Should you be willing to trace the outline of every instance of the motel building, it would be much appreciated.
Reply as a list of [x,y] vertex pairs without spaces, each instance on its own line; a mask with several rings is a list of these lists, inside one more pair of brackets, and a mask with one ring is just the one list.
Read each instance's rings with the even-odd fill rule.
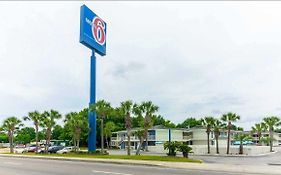
[[[179,129],[181,128],[175,128],[171,129],[171,141],[177,141],[185,143],[191,146],[193,149],[194,154],[202,155],[207,154],[207,139],[206,128],[199,126],[197,127]],[[169,128],[166,128],[161,125],[152,127],[148,131],[148,150],[152,152],[163,153],[168,152],[164,148],[164,143],[169,141]],[[128,147],[127,133],[126,129],[121,131],[115,132],[112,135],[110,145],[112,147],[124,150]],[[264,153],[268,152],[269,148],[264,143],[263,146],[258,146],[256,133],[244,132],[252,134],[253,140],[252,144],[244,145],[246,154],[253,154]],[[222,130],[219,137],[218,142],[220,149],[220,153],[225,153],[227,144],[227,130]],[[133,133],[136,131],[141,129],[139,128],[135,128],[131,130],[131,149],[136,150],[140,143],[139,138]],[[231,130],[231,142],[230,153],[237,154],[239,150],[239,145],[232,145],[235,141],[233,136],[244,131],[237,131]],[[213,131],[210,134],[210,145],[211,153],[215,154],[216,150],[216,142],[215,137]],[[281,145],[281,134],[274,133],[274,137],[273,146],[277,146]],[[262,136],[267,136],[268,133],[263,133]],[[147,142],[144,141],[143,148]]]

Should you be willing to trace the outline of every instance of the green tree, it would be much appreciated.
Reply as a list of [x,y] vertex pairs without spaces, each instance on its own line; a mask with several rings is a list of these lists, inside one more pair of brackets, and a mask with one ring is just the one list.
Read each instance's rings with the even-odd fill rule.
[[130,140],[131,136],[132,122],[132,117],[131,117],[133,113],[134,108],[133,107],[133,102],[129,100],[127,101],[121,102],[120,111],[122,116],[123,114],[125,121],[125,125],[127,133],[128,142],[127,151],[127,155],[130,155],[131,145],[131,138]]
[[211,130],[214,124],[215,120],[213,117],[205,117],[201,119],[202,125],[203,126],[206,128],[207,138],[208,154],[210,154],[210,136]]
[[43,120],[42,118],[42,123],[40,123],[42,127],[46,129],[45,136],[46,143],[45,144],[45,153],[47,153],[49,145],[50,145],[51,136],[53,127],[56,125],[56,120],[60,119],[62,117],[60,113],[59,112],[54,110],[49,110],[51,111],[46,111],[42,114]]
[[87,115],[85,115],[85,111],[83,110],[78,113],[76,112],[71,112],[67,114],[66,113],[65,120],[65,127],[69,128],[69,133],[72,138],[75,149],[76,152],[77,150],[78,148],[79,150],[80,144],[81,134],[83,130],[83,128],[88,128],[85,126],[88,126],[87,117]]
[[4,120],[3,124],[1,128],[1,131],[3,131],[7,133],[9,139],[10,149],[10,153],[13,153],[14,152],[13,147],[14,149],[14,135],[15,131],[17,131],[22,125],[23,127],[22,121],[16,117],[12,116],[13,117],[10,117]]
[[271,136],[267,136],[265,137],[261,137],[261,142],[267,144],[265,145],[269,146],[271,141],[275,141],[276,139],[269,137]]
[[[7,134],[3,133],[0,133],[0,142],[4,142],[4,143],[8,142],[8,138]],[[1,128],[0,127],[0,129],[1,129]]]
[[144,130],[138,130],[133,133],[138,137],[138,138],[140,141],[138,148],[136,152],[136,155],[140,155],[140,150],[142,146],[144,141],[144,135],[145,137],[144,132]]
[[279,118],[275,116],[270,116],[272,117],[265,117],[263,120],[269,130],[270,140],[270,152],[273,152],[273,148],[272,150],[273,144],[273,134],[274,128],[281,125],[280,119]]
[[36,111],[30,112],[29,112],[27,116],[23,117],[24,121],[27,121],[28,120],[33,122],[35,128],[36,138],[35,137],[36,145],[36,153],[38,153],[39,144],[38,143],[39,139],[38,141],[39,137],[39,127],[42,121],[43,121],[43,117],[42,116],[39,112],[35,110]]
[[188,118],[181,123],[177,125],[177,128],[191,128],[197,126],[201,126],[201,124],[202,124],[200,120],[198,120],[195,118],[189,117],[191,118]]
[[159,115],[153,115],[152,118],[152,122],[154,126],[157,125],[161,125],[167,128],[175,128],[176,126],[174,123],[169,120],[166,120],[163,116]]
[[251,132],[252,133],[256,133],[258,137],[258,144],[261,145],[261,135],[262,133],[266,128],[267,127],[265,123],[261,122],[263,123],[258,123],[253,126],[252,125]]
[[30,143],[30,142],[35,140],[36,138],[36,133],[34,128],[30,127],[24,127],[17,131],[16,135],[14,140],[16,141],[14,142],[24,143],[22,144]]
[[230,144],[230,139],[231,129],[232,123],[237,121],[240,120],[240,116],[234,113],[230,112],[226,114],[223,114],[222,118],[221,119],[222,121],[226,123],[228,131],[227,149],[227,154],[229,154]]
[[65,132],[64,134],[65,131],[63,127],[59,125],[55,125],[52,131],[51,138],[57,140],[64,140],[64,136]]
[[235,135],[234,139],[237,141],[239,141],[240,144],[239,149],[239,154],[243,154],[243,142],[251,140],[251,137],[247,134],[241,133],[239,133]]
[[100,128],[101,136],[101,152],[104,153],[104,133],[103,135],[104,125],[103,127],[104,120],[108,114],[109,115],[113,112],[113,108],[111,107],[110,103],[105,101],[106,100],[100,100],[95,103],[95,104],[90,107],[90,110],[96,112],[97,116],[100,118],[100,122],[101,126],[100,124],[101,130]]
[[224,128],[224,126],[220,120],[215,119],[213,127],[213,130],[216,142],[216,153],[219,154],[219,143],[218,145],[220,133],[222,128]]
[[[148,129],[152,126],[152,122],[151,119],[154,114],[154,113],[158,111],[159,107],[155,105],[150,101],[146,101],[148,102],[142,102],[139,106],[135,107],[135,113],[143,117],[144,115],[144,137],[146,141],[145,150],[148,151]],[[142,144],[141,142],[140,147]]]
[[107,147],[109,150],[109,142],[108,138],[111,138],[112,134],[112,132],[115,128],[116,127],[114,123],[115,122],[110,121],[106,123],[104,129],[105,138],[106,138]]

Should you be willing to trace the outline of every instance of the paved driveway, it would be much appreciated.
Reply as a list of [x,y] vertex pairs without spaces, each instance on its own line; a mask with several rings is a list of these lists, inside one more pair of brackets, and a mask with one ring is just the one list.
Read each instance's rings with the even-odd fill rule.
[[219,156],[189,156],[192,158],[196,159],[200,159],[207,163],[215,163],[226,164],[245,165],[265,165],[280,164],[280,168],[281,166],[281,148],[279,147],[280,148],[275,148],[276,152],[265,155],[259,156],[237,156],[233,157]]
[[[190,158],[198,159],[202,160],[207,163],[227,164],[242,165],[263,165],[276,164],[280,164],[280,169],[281,167],[281,147],[277,147],[273,149],[277,151],[278,152],[271,153],[266,155],[258,156],[190,156]],[[126,151],[120,150],[112,150],[111,149],[110,154],[126,154]],[[146,155],[155,155],[164,156],[167,154],[162,154],[150,152],[141,152],[141,154]],[[133,154],[136,152],[132,151],[132,155]]]

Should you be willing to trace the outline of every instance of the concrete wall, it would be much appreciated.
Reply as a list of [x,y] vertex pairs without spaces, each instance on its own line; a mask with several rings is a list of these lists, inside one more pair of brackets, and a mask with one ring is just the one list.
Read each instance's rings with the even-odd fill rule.
[[195,141],[196,140],[206,140],[207,139],[206,130],[207,129],[191,129],[191,130],[193,133],[193,139],[191,139]]
[[[262,154],[269,153],[269,146],[243,146],[244,148],[244,155],[257,155]],[[194,153],[192,154],[195,155],[206,155],[207,153],[207,146],[203,145],[191,145],[192,148]],[[160,144],[156,146],[149,146],[149,150],[150,152],[161,153],[167,153],[168,151],[169,150],[164,150],[164,148],[162,144]],[[230,149],[230,154],[234,155],[238,155],[239,153],[239,146],[231,146]],[[226,153],[226,147],[220,147],[219,149],[220,155],[225,155]],[[214,146],[210,146],[211,151],[210,149],[212,155],[216,154],[216,147]]]

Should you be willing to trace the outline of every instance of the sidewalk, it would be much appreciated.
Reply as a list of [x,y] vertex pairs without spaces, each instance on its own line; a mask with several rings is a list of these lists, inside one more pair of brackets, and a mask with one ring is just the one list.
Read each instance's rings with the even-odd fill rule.
[[72,161],[86,162],[99,163],[107,163],[120,164],[129,165],[148,166],[152,166],[177,169],[177,168],[184,169],[203,171],[216,171],[234,173],[239,173],[243,174],[247,173],[254,174],[259,174],[270,175],[268,174],[277,175],[281,175],[281,166],[279,165],[258,166],[252,165],[241,165],[219,164],[212,164],[204,163],[200,164],[194,163],[169,162],[157,161],[152,161],[130,160],[117,159],[85,158],[81,158],[59,157],[54,157],[36,156],[18,155],[14,155],[0,154],[1,157],[14,157],[19,158],[40,159],[49,160]]

